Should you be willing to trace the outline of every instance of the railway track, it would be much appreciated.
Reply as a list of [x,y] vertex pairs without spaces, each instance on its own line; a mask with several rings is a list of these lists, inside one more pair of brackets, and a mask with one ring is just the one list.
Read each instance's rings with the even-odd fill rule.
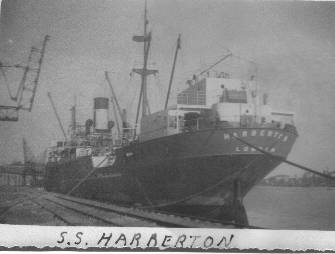
[[[240,225],[228,222],[174,213],[165,211],[151,210],[144,208],[127,207],[123,205],[106,203],[55,193],[40,191],[25,190],[17,199],[11,200],[2,203],[0,214],[0,223],[8,223],[10,224],[22,221],[26,224],[23,218],[15,214],[25,214],[33,220],[32,224],[40,225],[39,221],[44,225],[93,226],[106,226],[129,227],[166,227],[189,228],[257,228],[250,226]],[[37,218],[42,215],[41,219]]]
[[205,218],[191,217],[183,215],[143,209],[128,207],[105,203],[54,193],[46,193],[37,197],[31,198],[31,201],[43,209],[50,213],[56,218],[61,221],[66,225],[76,225],[109,226],[117,226],[121,227],[125,226],[132,227],[167,227],[190,228],[241,228],[243,226],[216,220],[210,220]]
[[0,223],[4,223],[5,221],[6,215],[9,211],[11,209],[15,207],[24,201],[22,198],[17,199],[15,202],[6,202],[5,205],[1,205],[0,210]]

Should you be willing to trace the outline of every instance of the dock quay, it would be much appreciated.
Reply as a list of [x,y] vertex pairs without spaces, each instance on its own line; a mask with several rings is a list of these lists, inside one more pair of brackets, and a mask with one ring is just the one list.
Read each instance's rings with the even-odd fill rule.
[[21,224],[59,226],[94,226],[135,227],[164,227],[187,228],[241,228],[241,226],[216,220],[210,220],[203,218],[191,217],[158,211],[147,210],[134,207],[129,207],[121,206],[110,203],[106,203],[55,193],[47,192],[42,189],[28,187],[8,186],[4,186],[1,191],[0,210],[0,222],[3,224]]

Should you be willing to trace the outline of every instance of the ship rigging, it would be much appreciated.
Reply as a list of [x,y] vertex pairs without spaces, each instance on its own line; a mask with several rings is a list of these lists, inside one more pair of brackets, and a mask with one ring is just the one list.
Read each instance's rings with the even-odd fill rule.
[[142,117],[150,113],[150,109],[148,100],[147,95],[147,75],[154,75],[158,73],[158,70],[152,69],[147,69],[150,48],[151,42],[151,31],[149,32],[147,31],[149,22],[147,18],[147,3],[145,0],[144,15],[144,28],[143,35],[139,36],[137,35],[133,36],[133,41],[140,43],[143,43],[143,65],[142,69],[135,68],[131,71],[140,75],[141,77],[141,85],[136,114],[135,129],[134,136],[136,136],[136,131],[138,123],[141,104],[142,102]]

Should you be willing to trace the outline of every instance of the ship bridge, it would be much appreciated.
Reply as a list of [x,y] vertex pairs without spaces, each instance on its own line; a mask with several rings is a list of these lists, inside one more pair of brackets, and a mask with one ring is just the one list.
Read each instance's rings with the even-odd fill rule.
[[177,104],[172,106],[167,109],[143,117],[141,121],[141,132],[139,136],[140,141],[144,141],[164,136],[176,134],[183,132],[191,131],[209,128],[219,125],[223,127],[241,127],[246,128],[250,127],[255,128],[261,127],[278,128],[283,128],[288,125],[294,125],[293,119],[295,114],[289,112],[275,111],[267,104],[267,96],[259,97],[257,83],[253,80],[242,80],[229,78],[227,75],[220,75],[213,77],[205,77],[199,80],[194,79],[188,82],[188,87],[177,95]]

